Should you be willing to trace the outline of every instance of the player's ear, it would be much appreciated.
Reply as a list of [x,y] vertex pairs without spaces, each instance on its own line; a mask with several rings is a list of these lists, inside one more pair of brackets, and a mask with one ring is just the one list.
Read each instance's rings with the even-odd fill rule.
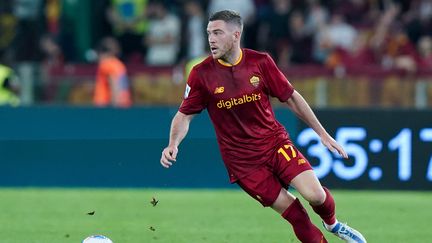
[[241,36],[241,32],[236,30],[234,33],[234,36],[235,40],[240,40]]

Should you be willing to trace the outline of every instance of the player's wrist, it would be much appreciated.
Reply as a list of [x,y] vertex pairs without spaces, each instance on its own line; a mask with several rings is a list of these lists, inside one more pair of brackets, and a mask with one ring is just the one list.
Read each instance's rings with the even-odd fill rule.
[[176,143],[169,143],[168,146],[169,148],[178,149],[178,144]]

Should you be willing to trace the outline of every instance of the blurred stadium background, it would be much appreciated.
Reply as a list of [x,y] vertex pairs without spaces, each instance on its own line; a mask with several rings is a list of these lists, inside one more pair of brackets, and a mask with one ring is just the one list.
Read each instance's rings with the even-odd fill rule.
[[[182,145],[178,165],[166,171],[159,164],[160,152],[167,142],[170,122],[177,109],[184,91],[186,66],[207,54],[206,28],[208,13],[227,8],[238,10],[245,19],[243,47],[269,52],[288,78],[313,107],[322,122],[348,152],[350,159],[343,161],[323,148],[314,134],[280,104],[274,101],[275,113],[289,131],[301,151],[308,156],[322,182],[330,188],[343,190],[334,192],[340,202],[341,214],[363,229],[370,242],[431,242],[427,227],[430,210],[422,210],[432,199],[432,20],[432,0],[207,0],[197,1],[175,0],[12,0],[0,2],[0,184],[0,206],[9,212],[0,216],[0,224],[9,226],[0,230],[0,242],[78,242],[90,234],[105,233],[117,242],[280,242],[284,237],[295,243],[287,224],[274,225],[275,219],[261,214],[262,210],[234,186],[228,184],[211,125],[205,112],[193,121],[190,132]],[[125,63],[130,83],[133,105],[129,108],[96,107],[93,103],[97,66],[97,48],[104,37],[113,37],[121,46],[120,58]],[[237,206],[245,204],[249,212],[239,216],[230,209],[230,199]],[[240,228],[241,234],[232,229],[243,223],[256,216],[261,222]],[[214,212],[226,216],[203,222],[196,210],[210,219]],[[162,197],[161,204],[153,208],[149,202],[154,197]],[[93,218],[85,213],[97,209]],[[213,202],[220,207],[207,207]],[[134,210],[122,208],[129,204]],[[192,214],[191,222],[186,220]]]

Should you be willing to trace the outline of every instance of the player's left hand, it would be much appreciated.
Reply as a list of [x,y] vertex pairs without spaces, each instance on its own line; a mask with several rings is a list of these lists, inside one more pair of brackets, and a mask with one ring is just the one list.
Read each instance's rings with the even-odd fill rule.
[[344,149],[327,133],[322,136],[321,135],[321,140],[322,144],[328,148],[331,152],[336,153],[337,153],[347,160],[348,156]]

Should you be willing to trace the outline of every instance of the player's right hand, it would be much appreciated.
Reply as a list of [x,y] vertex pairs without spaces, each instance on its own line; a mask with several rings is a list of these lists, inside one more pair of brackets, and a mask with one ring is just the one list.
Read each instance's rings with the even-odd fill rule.
[[167,146],[162,152],[160,162],[163,167],[168,168],[176,161],[176,157],[178,152],[178,148],[173,146]]

